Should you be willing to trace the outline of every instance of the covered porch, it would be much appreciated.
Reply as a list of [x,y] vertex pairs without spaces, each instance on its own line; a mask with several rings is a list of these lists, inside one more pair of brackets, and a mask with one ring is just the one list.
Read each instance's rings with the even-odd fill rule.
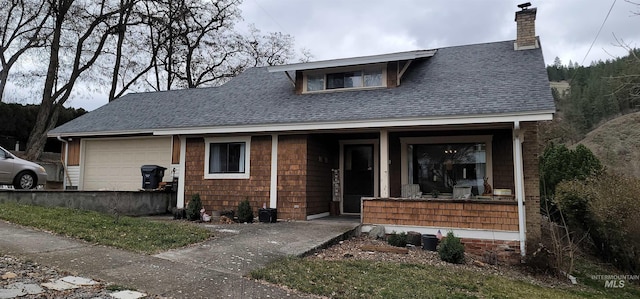
[[[483,250],[499,246],[516,255],[525,255],[526,234],[539,236],[539,200],[537,162],[537,122],[515,122],[489,124],[407,127],[362,131],[357,133],[309,135],[310,148],[315,141],[330,148],[333,174],[332,179],[331,214],[360,215],[365,233],[372,225],[385,225],[387,232],[416,231],[423,233],[434,234],[439,230],[445,235],[450,230],[467,241],[468,247]],[[315,219],[314,213],[307,219]]]

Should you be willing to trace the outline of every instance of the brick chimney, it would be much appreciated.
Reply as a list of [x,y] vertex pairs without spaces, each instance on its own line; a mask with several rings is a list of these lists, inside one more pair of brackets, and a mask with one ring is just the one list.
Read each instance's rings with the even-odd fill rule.
[[540,47],[535,32],[535,23],[537,8],[528,8],[532,5],[528,2],[521,4],[517,6],[523,10],[515,12],[515,20],[517,24],[517,36],[516,41],[514,45],[514,50],[525,50],[538,48]]

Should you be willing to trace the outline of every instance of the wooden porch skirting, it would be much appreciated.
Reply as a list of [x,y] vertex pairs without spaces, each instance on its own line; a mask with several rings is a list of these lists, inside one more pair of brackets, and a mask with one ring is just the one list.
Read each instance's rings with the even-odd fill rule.
[[498,200],[472,200],[432,199],[373,198],[363,198],[362,205],[362,224],[381,224],[415,226],[424,226],[450,228],[477,229],[512,231],[518,231],[518,207],[516,201]]
[[393,198],[362,198],[362,224],[367,225],[380,225],[393,227],[398,231],[395,226],[403,227],[407,229],[424,227],[440,229],[444,236],[450,230],[478,230],[477,236],[460,236],[467,252],[479,256],[495,256],[500,263],[519,263],[519,240],[504,240],[492,239],[487,232],[499,232],[518,233],[518,206],[515,200],[484,200],[468,199],[464,200],[423,198],[417,199]]

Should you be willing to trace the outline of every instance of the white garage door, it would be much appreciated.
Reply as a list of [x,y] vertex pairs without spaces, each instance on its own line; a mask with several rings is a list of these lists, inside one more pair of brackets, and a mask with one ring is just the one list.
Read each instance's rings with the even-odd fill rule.
[[107,190],[130,191],[137,190],[142,187],[142,177],[140,167],[144,165],[158,165],[167,168],[163,181],[167,181],[171,175],[170,165],[171,161],[171,137],[161,137],[159,138],[116,139],[88,140],[84,142],[84,162],[82,190]]

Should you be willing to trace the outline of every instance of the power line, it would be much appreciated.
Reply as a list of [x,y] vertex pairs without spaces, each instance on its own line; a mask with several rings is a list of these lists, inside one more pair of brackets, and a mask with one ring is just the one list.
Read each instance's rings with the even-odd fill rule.
[[254,2],[267,16],[268,17],[278,26],[283,33],[286,32],[279,22],[264,8],[259,4],[257,0],[254,0]]
[[581,65],[584,65],[584,63],[587,57],[595,43],[609,16],[617,0],[614,0],[607,14],[598,31],[586,54],[585,55],[581,63]]

